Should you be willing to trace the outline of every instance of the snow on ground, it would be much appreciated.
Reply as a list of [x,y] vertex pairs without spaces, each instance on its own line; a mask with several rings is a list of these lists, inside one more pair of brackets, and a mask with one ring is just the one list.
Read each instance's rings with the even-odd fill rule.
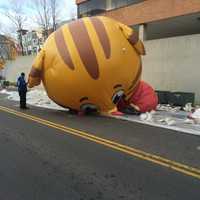
[[[31,90],[27,92],[27,104],[36,106],[41,107],[52,109],[61,110],[66,110],[66,109],[60,106],[55,103],[49,98],[44,90],[40,90],[36,89],[35,90]],[[10,99],[8,100],[19,101],[19,96],[17,91],[8,91],[4,89],[0,91],[0,94],[5,94],[9,96],[6,98]]]
[[[146,113],[142,114],[139,116],[132,115],[114,116],[109,116],[115,118],[146,124],[153,126],[174,130],[181,132],[188,133],[196,135],[200,135],[200,109],[196,109],[196,111],[192,113],[191,112],[192,108],[190,104],[187,104],[184,109],[186,111],[182,111],[181,112],[180,107],[172,107],[168,105],[162,105],[158,106],[157,111],[154,111],[150,113]],[[67,110],[63,108],[56,104],[51,100],[49,98],[44,90],[40,90],[36,89],[28,92],[27,93],[27,104],[51,109],[62,110]],[[4,89],[0,91],[0,94],[4,94],[8,95],[8,99],[10,100],[19,101],[18,91],[8,91]]]
[[[167,105],[161,105],[163,106],[158,106],[157,111],[153,111],[149,113],[145,113],[138,116],[131,115],[115,116],[115,118],[116,118],[124,120],[136,122],[149,125],[178,131],[178,132],[182,132],[191,134],[198,135],[200,136],[200,115],[195,114],[195,116],[199,118],[188,118],[188,116],[194,116],[194,114],[190,114],[190,112],[183,111],[178,107],[173,108]],[[197,111],[200,113],[197,108],[196,113]]]

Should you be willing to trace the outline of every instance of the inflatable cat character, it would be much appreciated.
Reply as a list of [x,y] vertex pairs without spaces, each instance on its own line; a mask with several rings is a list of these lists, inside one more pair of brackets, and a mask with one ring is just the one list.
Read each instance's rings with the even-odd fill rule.
[[79,19],[63,26],[49,36],[35,60],[29,75],[29,88],[38,85],[42,81],[49,97],[55,102],[61,106],[77,110],[95,109],[101,112],[106,112],[114,108],[115,105],[122,95],[129,97],[140,79],[142,70],[141,55],[145,54],[143,43],[139,40],[136,32],[127,26],[107,17],[99,16]]

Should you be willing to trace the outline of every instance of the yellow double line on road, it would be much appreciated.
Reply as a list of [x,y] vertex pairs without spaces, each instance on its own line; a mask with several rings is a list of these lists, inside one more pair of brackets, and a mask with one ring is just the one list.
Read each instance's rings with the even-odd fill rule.
[[171,169],[182,173],[196,178],[200,179],[200,169],[194,168],[165,158],[152,154],[145,152],[141,150],[124,145],[116,142],[99,137],[95,136],[92,134],[61,125],[38,117],[20,112],[17,111],[6,107],[0,106],[0,110],[9,113],[29,120],[34,121],[40,124],[54,128],[63,132],[66,133],[80,137],[85,139],[105,146],[110,148],[127,154],[141,159],[146,160],[151,162]]

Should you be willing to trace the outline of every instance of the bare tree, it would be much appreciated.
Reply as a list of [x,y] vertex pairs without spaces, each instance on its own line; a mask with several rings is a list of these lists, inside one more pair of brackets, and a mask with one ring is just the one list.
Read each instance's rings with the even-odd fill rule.
[[51,20],[51,10],[50,5],[48,0],[32,0],[32,3],[36,9],[36,20],[38,24],[42,29],[44,38],[45,40],[48,36],[48,32],[50,28]]
[[58,6],[57,2],[58,4],[57,0],[50,0],[51,13],[52,23],[52,27],[54,32],[56,30],[57,22],[57,17],[58,13],[57,12]]
[[4,15],[8,17],[8,18],[14,25],[16,29],[18,36],[21,48],[22,48],[22,55],[24,55],[24,49],[22,40],[23,28],[25,21],[26,23],[27,17],[24,15],[22,7],[22,4],[18,3],[20,2],[14,0],[10,0],[10,5],[12,5],[9,10],[5,10],[3,13]]
[[76,10],[71,10],[70,13],[70,19],[73,20],[77,19],[77,15]]
[[42,28],[44,39],[46,39],[51,31],[55,31],[57,27],[58,19],[59,11],[58,13],[59,7],[59,0],[31,0],[32,4],[35,8],[36,14],[36,21],[38,25]]

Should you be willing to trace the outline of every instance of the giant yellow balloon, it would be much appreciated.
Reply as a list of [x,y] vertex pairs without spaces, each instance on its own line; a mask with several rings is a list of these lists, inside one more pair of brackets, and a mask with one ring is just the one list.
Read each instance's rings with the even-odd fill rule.
[[110,18],[99,16],[100,17],[83,18],[72,22],[61,27],[49,36],[42,49],[38,54],[33,64],[29,77],[29,87],[39,85],[41,80],[43,83],[48,95],[53,101],[62,106],[78,110],[84,110],[88,108],[95,108],[99,111],[106,112],[114,108],[116,103],[121,95],[125,95],[129,97],[140,78],[142,70],[141,59],[141,55],[145,54],[144,46],[137,36],[133,29]]

